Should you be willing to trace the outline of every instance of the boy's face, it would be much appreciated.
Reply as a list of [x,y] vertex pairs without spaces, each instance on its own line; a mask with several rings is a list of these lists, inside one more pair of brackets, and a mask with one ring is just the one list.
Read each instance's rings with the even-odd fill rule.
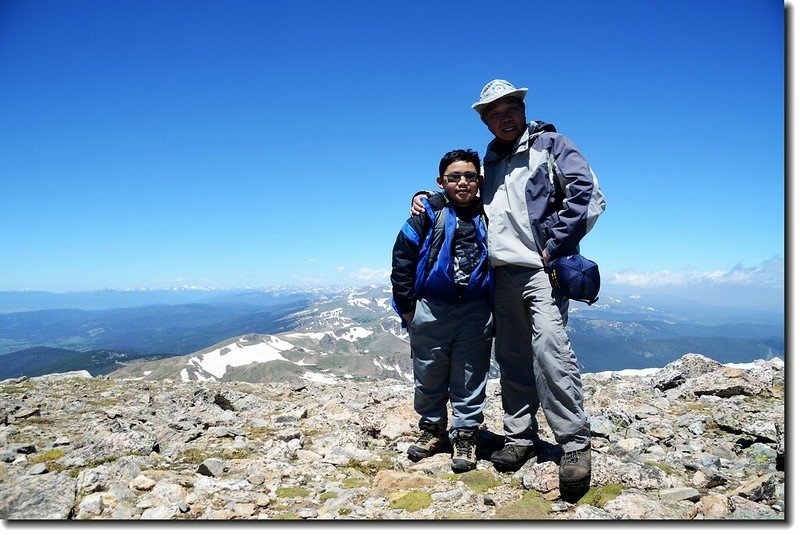
[[443,190],[452,203],[458,206],[468,206],[473,202],[482,183],[482,177],[473,163],[464,161],[457,161],[450,164],[445,170],[443,176],[437,177],[437,183]]

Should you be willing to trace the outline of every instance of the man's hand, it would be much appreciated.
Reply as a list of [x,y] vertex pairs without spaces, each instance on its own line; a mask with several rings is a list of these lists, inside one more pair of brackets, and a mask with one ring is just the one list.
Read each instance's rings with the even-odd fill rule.
[[425,194],[419,194],[413,197],[410,213],[411,216],[415,216],[423,213],[426,210],[420,200],[421,198],[425,198],[429,197]]
[[547,266],[549,262],[549,254],[547,249],[545,248],[542,253],[542,257],[544,265],[545,266]]
[[414,311],[411,312],[405,313],[404,312],[403,316],[407,324],[410,324],[414,316]]

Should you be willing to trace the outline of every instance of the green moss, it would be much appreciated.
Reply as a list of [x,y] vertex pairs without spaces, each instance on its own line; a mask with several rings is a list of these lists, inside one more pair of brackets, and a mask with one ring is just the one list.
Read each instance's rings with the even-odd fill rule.
[[351,514],[353,512],[352,509],[348,508],[341,508],[339,509],[338,509],[337,513],[342,516],[347,516]]
[[481,493],[491,488],[501,485],[502,482],[494,477],[490,471],[486,470],[473,470],[460,474],[447,474],[444,476],[446,479],[462,481],[474,492]]
[[702,402],[687,401],[689,402],[673,405],[670,410],[670,413],[677,416],[693,413],[708,413],[712,408]]
[[267,427],[249,427],[246,431],[248,438],[252,440],[257,439],[271,438],[276,434],[274,429]]
[[209,457],[205,452],[196,448],[193,448],[182,451],[178,457],[179,460],[191,463],[199,464]]
[[379,460],[374,460],[364,463],[351,458],[348,462],[347,467],[358,471],[366,475],[375,475],[381,470],[387,470],[393,468],[393,463],[390,459],[382,458]]
[[249,458],[252,454],[247,450],[220,450],[208,451],[195,448],[190,448],[180,453],[178,460],[181,461],[193,464],[198,464],[210,458],[215,458],[224,460],[243,459]]
[[361,478],[357,478],[351,477],[344,480],[343,485],[342,485],[344,489],[350,489],[362,486],[364,485],[364,480]]
[[0,389],[0,394],[15,394],[27,392],[30,387],[32,383],[25,381],[17,384],[13,384],[3,385]]
[[20,423],[24,423],[26,425],[49,425],[54,423],[52,419],[39,416],[34,416],[32,417],[26,418],[20,421]]
[[54,449],[48,450],[32,456],[28,457],[28,464],[35,464],[43,462],[47,463],[48,462],[54,461],[64,456],[66,454],[60,449],[56,448]]
[[299,487],[281,487],[277,489],[276,494],[279,498],[291,498],[306,497],[309,495],[309,491],[303,488]]
[[[47,469],[49,473],[58,473],[63,471],[68,470],[68,467],[59,463],[52,461],[46,463]],[[68,473],[71,477],[76,478],[81,470],[77,468],[70,468]]]
[[551,508],[551,504],[546,500],[536,491],[527,491],[519,500],[499,508],[496,513],[495,518],[500,519],[535,520],[548,519]]
[[481,520],[485,518],[478,513],[460,512],[448,511],[436,516],[436,520]]
[[672,467],[666,464],[653,461],[646,461],[645,464],[659,469],[667,474],[672,475],[676,474],[676,470]]
[[323,493],[319,496],[320,500],[324,501],[334,498],[338,495],[334,492],[330,491]]
[[592,487],[577,503],[577,505],[590,505],[601,508],[607,503],[621,494],[624,488],[621,484],[608,484],[601,487]]
[[425,508],[432,504],[431,494],[421,491],[409,491],[401,494],[394,498],[391,498],[389,504],[391,508],[398,509],[402,509],[409,512],[415,512]]
[[89,461],[83,468],[92,468],[108,463],[114,462],[120,458],[120,456],[114,455],[105,457]]
[[286,511],[288,512],[283,512],[276,514],[273,518],[277,520],[303,520],[297,513]]

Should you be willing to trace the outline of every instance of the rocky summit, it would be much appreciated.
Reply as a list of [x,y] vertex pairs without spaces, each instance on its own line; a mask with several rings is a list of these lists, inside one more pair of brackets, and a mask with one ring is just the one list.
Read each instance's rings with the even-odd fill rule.
[[542,416],[538,416],[545,447],[514,474],[496,471],[488,456],[502,444],[502,407],[498,382],[490,382],[485,425],[479,433],[478,469],[457,475],[451,471],[449,454],[443,453],[415,463],[404,454],[417,435],[412,384],[395,379],[357,380],[332,384],[297,379],[272,383],[152,381],[129,381],[73,373],[0,381],[0,518],[12,520],[41,519],[197,520],[380,519],[671,520],[785,520],[784,427],[784,369],[782,360],[758,361],[747,367],[729,367],[700,355],[690,353],[663,368],[640,373],[607,372],[583,375],[592,432],[592,473],[589,491],[579,499],[566,501],[559,495],[558,464],[561,452]]

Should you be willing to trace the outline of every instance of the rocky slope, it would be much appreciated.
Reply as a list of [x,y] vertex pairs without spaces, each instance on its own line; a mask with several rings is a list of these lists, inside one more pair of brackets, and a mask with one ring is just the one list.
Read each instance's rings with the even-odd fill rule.
[[688,354],[666,367],[644,375],[613,373],[585,374],[584,382],[593,435],[593,470],[590,492],[575,504],[560,500],[556,465],[560,454],[545,422],[540,418],[543,439],[553,446],[515,473],[499,473],[486,458],[501,440],[502,419],[498,384],[492,381],[476,471],[453,475],[446,453],[412,464],[403,453],[415,437],[416,417],[412,407],[413,387],[406,381],[391,379],[326,383],[298,379],[273,383],[152,381],[128,381],[74,374],[4,380],[0,385],[0,519],[24,519],[650,519],[694,520],[733,519],[784,520],[784,372],[782,360],[759,361],[749,368],[728,367],[699,355]]

